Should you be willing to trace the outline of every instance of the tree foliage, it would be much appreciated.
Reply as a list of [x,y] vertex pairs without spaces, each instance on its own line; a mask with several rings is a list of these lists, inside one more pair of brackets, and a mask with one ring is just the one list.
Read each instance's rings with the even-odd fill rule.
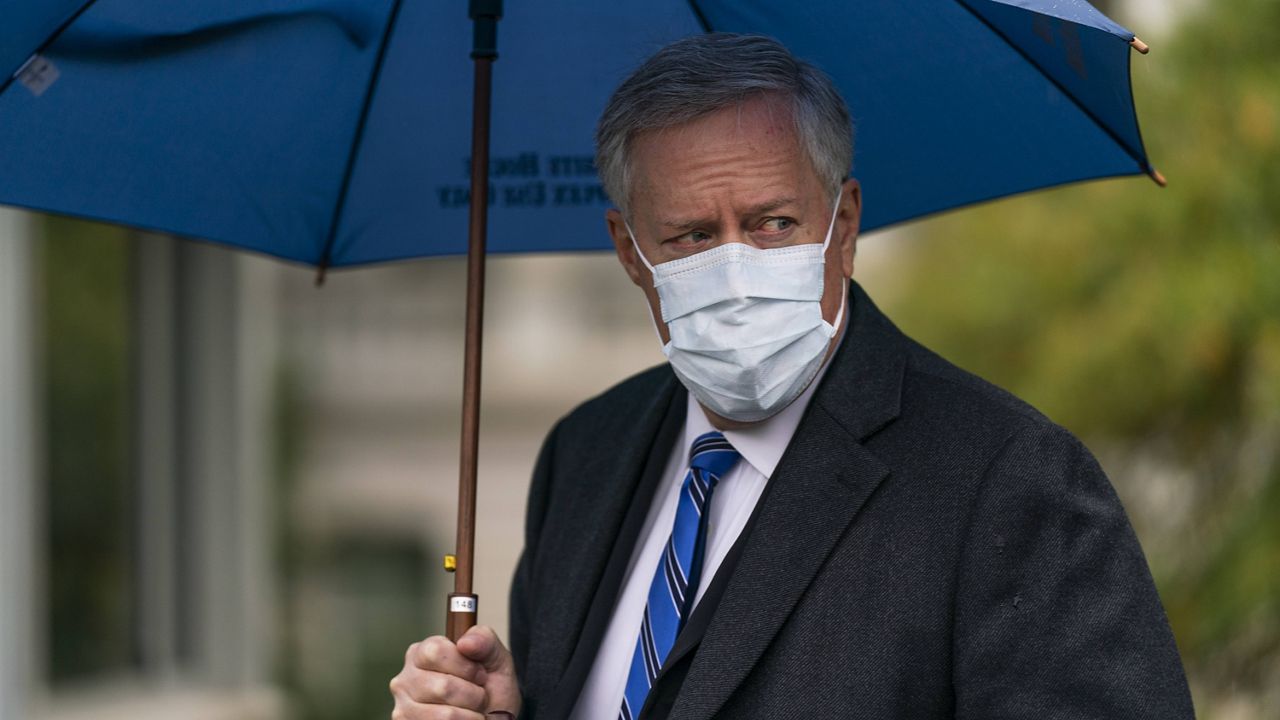
[[1273,0],[1213,0],[1146,57],[1133,57],[1135,91],[1151,158],[1170,180],[1166,190],[1135,178],[1095,183],[1001,202],[924,223],[910,242],[906,290],[891,310],[905,330],[952,360],[1020,395],[1104,452],[1104,461],[1135,516],[1161,513],[1132,506],[1144,497],[1140,476],[1124,458],[1155,454],[1168,484],[1190,510],[1162,534],[1138,524],[1205,717],[1252,691],[1244,707],[1261,716],[1280,708],[1273,686],[1280,685],[1280,326],[1280,3]]

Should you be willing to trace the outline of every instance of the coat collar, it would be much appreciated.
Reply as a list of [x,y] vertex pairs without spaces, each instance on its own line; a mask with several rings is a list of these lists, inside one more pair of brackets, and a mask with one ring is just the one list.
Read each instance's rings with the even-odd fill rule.
[[884,427],[899,416],[903,378],[907,362],[909,342],[879,309],[857,282],[851,282],[850,301],[853,311],[848,333],[814,399],[853,439],[860,442]]
[[905,340],[856,283],[852,283],[850,303],[855,311],[845,339],[780,462],[759,517],[694,660],[671,716],[699,720],[711,718],[742,682],[791,613],[835,545],[890,469],[860,443],[898,417],[906,359]]

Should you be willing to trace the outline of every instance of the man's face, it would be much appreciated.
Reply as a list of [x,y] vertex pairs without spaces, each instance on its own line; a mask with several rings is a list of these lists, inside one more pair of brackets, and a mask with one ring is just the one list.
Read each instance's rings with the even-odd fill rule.
[[[680,126],[640,134],[632,143],[632,180],[629,221],[639,248],[652,266],[690,255],[727,243],[738,242],[765,249],[807,243],[823,243],[836,199],[840,205],[825,260],[824,291],[821,303],[824,318],[833,325],[842,300],[843,278],[851,277],[860,216],[860,190],[855,180],[848,180],[838,189],[820,180],[799,141],[787,102],[763,95]],[[622,214],[611,209],[606,216],[618,257],[634,283],[644,291],[663,343],[670,339],[650,273],[637,257]]]

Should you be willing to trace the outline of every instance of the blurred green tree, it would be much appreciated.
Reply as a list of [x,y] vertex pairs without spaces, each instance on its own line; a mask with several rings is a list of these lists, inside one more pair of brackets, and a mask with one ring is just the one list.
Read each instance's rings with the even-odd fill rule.
[[[1201,5],[1162,46],[1134,60],[1134,79],[1151,155],[1171,181],[1165,190],[1132,179],[1091,184],[1008,201],[925,222],[905,245],[906,282],[890,310],[906,331],[961,365],[1017,393],[1097,448],[1133,515],[1148,553],[1203,713],[1250,717],[1280,717],[1280,522],[1280,3],[1273,0],[1219,0]],[[1144,510],[1153,483],[1162,478],[1174,500]],[[1142,458],[1155,458],[1159,472],[1142,471]]]

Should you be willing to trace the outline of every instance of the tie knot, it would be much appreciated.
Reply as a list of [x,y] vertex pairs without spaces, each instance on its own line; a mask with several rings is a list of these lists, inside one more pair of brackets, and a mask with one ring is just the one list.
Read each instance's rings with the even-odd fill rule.
[[730,470],[740,457],[738,452],[720,432],[712,431],[699,436],[693,443],[690,450],[690,466],[719,477]]

